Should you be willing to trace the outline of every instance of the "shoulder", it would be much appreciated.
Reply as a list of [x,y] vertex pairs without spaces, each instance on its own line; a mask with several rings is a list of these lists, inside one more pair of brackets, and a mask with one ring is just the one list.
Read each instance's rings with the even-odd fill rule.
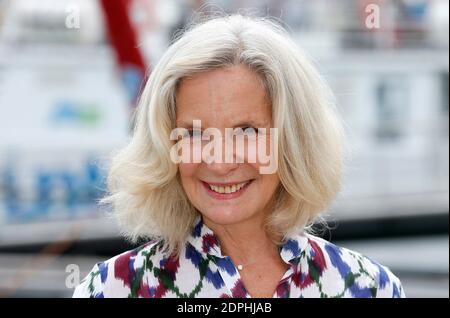
[[400,280],[391,272],[389,268],[357,252],[334,244],[330,242],[310,234],[303,234],[307,239],[307,246],[306,257],[310,265],[319,255],[322,260],[322,264],[319,271],[319,278],[321,293],[323,297],[387,297],[392,298],[405,297],[403,289]]
[[144,281],[148,280],[148,277],[143,277],[149,273],[146,269],[151,268],[154,262],[158,262],[164,258],[163,254],[160,249],[162,241],[151,241],[135,249],[127,251],[102,262],[95,264],[92,269],[75,289],[73,296],[75,298],[93,298],[116,297],[136,297],[140,296],[138,293],[142,292],[142,285]]

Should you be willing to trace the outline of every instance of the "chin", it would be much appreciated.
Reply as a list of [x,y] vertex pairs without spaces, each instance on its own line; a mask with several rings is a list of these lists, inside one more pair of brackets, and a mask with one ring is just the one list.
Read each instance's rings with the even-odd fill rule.
[[239,209],[235,208],[220,208],[216,207],[206,211],[205,213],[202,212],[201,214],[212,222],[219,225],[228,225],[237,224],[246,220],[252,216],[245,213],[244,215],[242,212],[242,208]]

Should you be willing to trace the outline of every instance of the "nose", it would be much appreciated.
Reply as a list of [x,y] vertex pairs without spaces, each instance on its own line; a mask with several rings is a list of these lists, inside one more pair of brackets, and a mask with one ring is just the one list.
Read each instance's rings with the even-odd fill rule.
[[217,175],[224,176],[229,174],[233,171],[237,169],[239,165],[238,163],[218,163],[212,162],[214,163],[205,163],[206,166],[208,170]]

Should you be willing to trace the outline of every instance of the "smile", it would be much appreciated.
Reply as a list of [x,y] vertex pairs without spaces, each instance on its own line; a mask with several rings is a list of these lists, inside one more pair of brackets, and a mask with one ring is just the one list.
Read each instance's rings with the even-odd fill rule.
[[230,199],[235,198],[241,195],[252,182],[254,180],[248,180],[244,182],[231,183],[223,184],[202,182],[208,194],[214,198],[219,199]]

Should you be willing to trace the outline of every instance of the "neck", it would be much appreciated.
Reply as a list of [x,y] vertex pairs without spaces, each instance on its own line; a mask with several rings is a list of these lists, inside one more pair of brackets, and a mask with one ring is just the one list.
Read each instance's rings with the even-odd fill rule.
[[225,225],[216,224],[207,218],[203,218],[204,222],[215,234],[219,240],[222,254],[229,256],[234,260],[241,262],[251,261],[256,258],[271,257],[280,257],[276,245],[271,239],[264,229],[264,221],[263,217],[246,220],[237,224]]

